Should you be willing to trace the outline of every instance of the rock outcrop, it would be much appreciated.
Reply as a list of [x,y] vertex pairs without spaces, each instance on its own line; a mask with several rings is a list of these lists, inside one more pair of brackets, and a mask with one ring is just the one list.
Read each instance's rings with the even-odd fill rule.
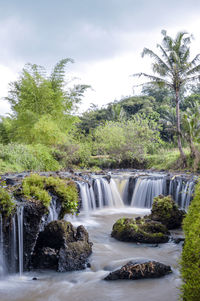
[[185,211],[179,209],[175,202],[173,200],[171,196],[167,196],[159,195],[160,196],[154,198],[153,205],[152,204],[151,214],[147,217],[155,221],[161,222],[164,225],[170,230],[173,229],[180,228],[182,224],[183,219],[185,215]]
[[134,219],[130,218],[120,218],[113,226],[111,236],[121,241],[133,242],[146,243],[154,244],[167,242],[169,239],[169,233],[166,227],[160,223],[149,219],[139,218]]
[[115,280],[124,279],[135,280],[149,278],[157,278],[161,277],[170,273],[172,273],[171,267],[155,261],[149,261],[141,263],[135,263],[131,261],[126,264],[119,269],[110,273],[109,275],[104,278],[104,280]]
[[55,269],[60,272],[70,271],[75,270],[80,270],[85,268],[87,264],[87,260],[92,251],[92,244],[89,240],[88,234],[83,226],[78,226],[76,230],[71,223],[63,220],[53,221],[54,222],[49,223],[39,235],[32,258],[32,265],[34,268],[49,269]]

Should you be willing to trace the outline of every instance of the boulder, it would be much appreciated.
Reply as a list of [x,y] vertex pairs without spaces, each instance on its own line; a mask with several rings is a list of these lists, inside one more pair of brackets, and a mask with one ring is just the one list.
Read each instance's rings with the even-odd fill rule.
[[149,219],[139,218],[134,219],[132,218],[120,218],[113,226],[111,236],[121,241],[133,242],[146,243],[154,244],[167,242],[169,239],[169,233],[166,227],[160,223],[156,221],[153,221]]
[[34,252],[32,258],[32,264],[34,268],[42,268],[54,269],[61,272],[84,269],[87,264],[87,260],[92,251],[92,244],[89,240],[88,234],[84,227],[82,226],[77,227],[77,229],[69,222],[62,220],[58,220],[49,223],[39,235]]
[[151,214],[147,217],[155,221],[161,222],[164,225],[170,230],[173,229],[180,228],[182,224],[183,219],[185,216],[185,211],[179,209],[177,205],[173,200],[171,196],[167,196],[159,195],[160,196],[154,198],[153,205],[152,204]]
[[110,273],[109,275],[104,278],[104,280],[114,280],[125,279],[134,280],[150,278],[157,278],[161,277],[170,273],[172,273],[171,267],[155,261],[149,261],[141,263],[135,263],[131,261],[119,269]]

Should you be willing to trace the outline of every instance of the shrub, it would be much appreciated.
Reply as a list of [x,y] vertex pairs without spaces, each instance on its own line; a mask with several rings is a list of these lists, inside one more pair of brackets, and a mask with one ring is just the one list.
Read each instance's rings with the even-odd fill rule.
[[0,212],[2,215],[7,217],[13,213],[16,207],[16,205],[14,201],[12,200],[11,196],[8,192],[7,190],[2,187],[0,187]]
[[36,145],[27,145],[11,143],[7,145],[0,144],[0,168],[1,172],[9,171],[18,172],[26,170],[37,171],[59,170],[61,167],[58,162],[54,159],[52,154],[53,150],[48,148],[48,147],[40,144]]
[[195,301],[200,300],[200,240],[200,179],[199,182],[196,184],[194,198],[191,203],[188,210],[186,217],[183,222],[183,228],[185,235],[185,241],[182,253],[181,260],[181,275],[183,280],[183,284],[181,288],[182,293],[181,298],[185,301]]
[[47,209],[49,206],[52,198],[49,192],[51,192],[57,196],[61,202],[62,206],[60,217],[62,218],[65,214],[69,213],[73,214],[77,211],[78,205],[78,191],[75,182],[67,180],[61,179],[58,177],[49,177],[41,176],[37,174],[32,174],[24,179],[22,183],[22,193],[28,198],[34,198],[41,202]]

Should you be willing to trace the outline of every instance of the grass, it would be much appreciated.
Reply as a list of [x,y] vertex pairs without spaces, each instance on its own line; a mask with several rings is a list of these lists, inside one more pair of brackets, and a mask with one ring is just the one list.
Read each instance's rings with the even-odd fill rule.
[[[147,168],[152,168],[160,170],[174,170],[181,169],[180,160],[179,162],[180,156],[180,154],[178,148],[167,149],[161,148],[158,153],[146,156],[147,164]],[[189,154],[190,152],[188,148],[185,148],[184,151],[187,157],[189,157]],[[190,167],[191,163],[191,162],[188,162]]]

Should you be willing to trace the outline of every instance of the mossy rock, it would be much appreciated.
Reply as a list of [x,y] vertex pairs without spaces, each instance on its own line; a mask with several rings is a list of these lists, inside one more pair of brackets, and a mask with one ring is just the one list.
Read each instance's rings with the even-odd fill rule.
[[56,196],[61,204],[61,209],[59,218],[63,218],[65,214],[73,214],[77,212],[78,206],[78,200],[79,198],[77,186],[75,182],[71,180],[67,179],[62,179],[58,177],[48,176],[50,177],[42,176],[36,174],[32,174],[23,179],[21,188],[16,191],[15,194],[19,199],[25,197],[28,201],[39,202],[48,210],[52,199],[52,195]]
[[133,219],[131,218],[120,218],[113,226],[111,236],[121,241],[133,242],[146,243],[154,244],[155,243],[164,243],[168,241],[169,239],[169,233],[166,227],[162,224],[158,222],[142,218]]
[[182,224],[183,219],[185,216],[185,211],[179,209],[177,205],[173,200],[171,196],[167,196],[159,195],[159,196],[154,198],[153,204],[152,206],[151,213],[149,216],[149,218],[155,221],[159,221],[169,229],[173,229],[180,228]]
[[10,216],[14,214],[16,210],[16,204],[12,198],[11,195],[5,188],[1,187],[0,188],[0,215],[1,213],[2,217],[6,217]]
[[64,220],[51,221],[39,235],[32,258],[32,264],[34,268],[42,268],[55,269],[60,272],[84,269],[87,264],[87,260],[92,251],[92,244],[89,240],[88,234],[85,228],[82,226],[75,228],[71,223]]

